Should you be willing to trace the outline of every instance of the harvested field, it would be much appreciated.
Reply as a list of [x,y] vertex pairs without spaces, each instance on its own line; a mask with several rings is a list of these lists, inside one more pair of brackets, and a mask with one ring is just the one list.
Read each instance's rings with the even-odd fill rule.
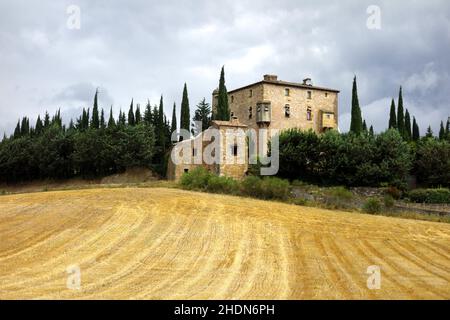
[[[161,188],[126,188],[66,191],[0,196],[0,299],[238,299],[450,299],[450,224],[425,222],[318,209],[250,199]],[[381,267],[381,289],[368,290],[366,269],[373,264]],[[81,289],[67,288],[68,266],[80,267]]]

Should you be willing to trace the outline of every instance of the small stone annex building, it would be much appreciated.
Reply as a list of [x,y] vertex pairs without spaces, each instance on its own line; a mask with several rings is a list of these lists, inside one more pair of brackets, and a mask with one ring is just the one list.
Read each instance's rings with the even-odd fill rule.
[[[253,129],[257,132],[261,129],[276,129],[281,131],[292,128],[307,130],[311,129],[317,133],[321,133],[331,129],[338,129],[338,90],[313,85],[311,79],[307,78],[300,83],[282,81],[275,75],[264,75],[263,80],[228,92],[228,99],[231,116],[231,121],[213,121],[211,128],[215,128],[224,133],[228,130],[244,130]],[[169,159],[167,175],[169,179],[177,180],[186,172],[197,166],[204,166],[216,174],[229,176],[240,179],[246,175],[248,168],[248,150],[233,150],[234,155],[245,156],[245,164],[220,164],[210,165],[197,161],[197,164],[187,163],[176,165]],[[208,129],[192,139],[180,142],[176,146],[183,144],[195,145],[200,140],[204,149],[208,143],[203,141],[202,137]],[[212,109],[214,113],[217,109],[218,99],[218,89],[212,93]],[[220,149],[221,157],[225,156],[227,149],[238,148],[234,145],[225,145]],[[197,157],[195,147],[192,147],[192,157]]]

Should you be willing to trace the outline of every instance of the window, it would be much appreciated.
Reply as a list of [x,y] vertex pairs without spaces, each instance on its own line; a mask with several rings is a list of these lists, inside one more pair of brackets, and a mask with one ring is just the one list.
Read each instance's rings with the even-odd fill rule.
[[192,150],[192,155],[194,158],[197,154],[197,150],[198,149],[194,148]]
[[251,88],[249,91],[249,97],[252,97],[253,95],[253,91]]
[[235,117],[234,116],[234,112],[231,112],[230,115],[231,118]]
[[189,171],[189,169],[185,168],[184,171],[186,173],[190,172]]
[[307,120],[310,121],[312,120],[312,114],[311,107],[307,107]]
[[285,88],[285,96],[290,96],[290,89],[289,88]]
[[248,111],[249,113],[249,119],[252,119],[252,107],[249,107]]
[[231,96],[231,103],[235,102],[234,101],[234,96]]
[[237,156],[238,154],[238,145],[236,144],[235,143],[232,147],[232,154],[233,156]]
[[291,105],[287,104],[285,106],[285,117],[288,118],[290,117],[290,106]]
[[312,93],[313,92],[309,91],[307,93],[307,99],[311,99],[312,97]]
[[325,97],[328,97],[328,92],[325,92]]

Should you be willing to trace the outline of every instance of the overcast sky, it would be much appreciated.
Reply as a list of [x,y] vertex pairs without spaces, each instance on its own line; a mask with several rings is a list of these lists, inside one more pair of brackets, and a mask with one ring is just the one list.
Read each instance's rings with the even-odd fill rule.
[[[312,78],[314,85],[340,89],[340,129],[348,131],[352,77],[357,74],[359,96],[364,118],[378,131],[386,129],[391,97],[397,98],[399,86],[403,85],[405,105],[418,120],[422,134],[430,123],[436,132],[441,121],[450,115],[450,0],[394,1],[302,1],[298,0],[284,1],[263,0],[245,1],[155,1],[141,0],[119,1],[49,1],[0,0],[0,132],[11,132],[20,116],[27,115],[33,120],[47,110],[53,114],[60,107],[65,118],[78,116],[82,107],[91,107],[96,87],[100,89],[100,105],[108,110],[112,104],[117,117],[119,108],[128,110],[131,99],[144,105],[148,99],[155,105],[163,93],[166,113],[170,119],[172,107],[175,101],[179,112],[183,83],[188,84],[191,112],[202,97],[211,100],[211,91],[217,87],[221,65],[225,65],[226,83],[229,90],[261,79],[264,73],[277,74],[281,80],[300,81],[307,76]],[[367,20],[373,15],[366,12],[370,4],[380,7],[381,29],[367,28]],[[80,29],[73,29],[73,14],[67,13],[70,4],[80,7]]]

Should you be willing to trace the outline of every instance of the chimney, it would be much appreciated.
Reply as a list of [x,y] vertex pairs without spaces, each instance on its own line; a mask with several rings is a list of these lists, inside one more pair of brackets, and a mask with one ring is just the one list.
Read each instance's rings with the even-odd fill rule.
[[312,86],[312,82],[311,78],[307,78],[303,79],[303,85]]
[[271,75],[267,74],[263,76],[264,80],[267,81],[277,81],[277,77],[278,79],[277,75]]

